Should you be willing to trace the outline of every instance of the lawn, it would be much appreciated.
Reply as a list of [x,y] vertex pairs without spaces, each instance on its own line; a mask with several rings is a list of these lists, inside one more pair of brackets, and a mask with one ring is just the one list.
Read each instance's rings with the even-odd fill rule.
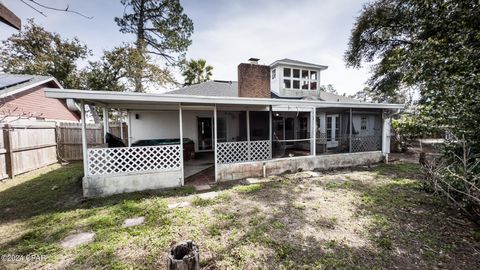
[[[165,191],[128,194],[88,200],[81,197],[81,165],[56,166],[0,183],[0,254],[29,254],[44,255],[44,260],[27,263],[2,263],[9,268],[41,268],[166,269],[166,253],[174,242],[192,238],[200,248],[201,266],[207,269],[247,269],[270,268],[298,269],[375,268],[426,269],[437,268],[478,269],[480,265],[480,229],[454,212],[435,196],[424,191],[420,182],[421,174],[417,165],[398,163],[324,173],[302,172],[272,177],[254,184],[247,185],[229,183],[215,187],[218,194],[215,198],[203,199],[193,194],[195,190],[187,187]],[[60,241],[74,232],[96,232],[95,242],[72,249],[61,248]],[[122,228],[124,219],[145,216],[145,223],[136,227]],[[190,202],[186,207],[169,208],[173,203]]]

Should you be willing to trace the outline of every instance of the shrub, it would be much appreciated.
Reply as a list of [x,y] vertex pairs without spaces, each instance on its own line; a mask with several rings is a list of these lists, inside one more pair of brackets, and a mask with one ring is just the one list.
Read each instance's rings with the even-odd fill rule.
[[427,188],[439,195],[445,198],[468,217],[480,226],[480,160],[479,155],[474,152],[467,144],[464,140],[448,142],[445,144],[444,153],[441,159],[437,161],[426,162],[425,167],[427,176],[426,181]]

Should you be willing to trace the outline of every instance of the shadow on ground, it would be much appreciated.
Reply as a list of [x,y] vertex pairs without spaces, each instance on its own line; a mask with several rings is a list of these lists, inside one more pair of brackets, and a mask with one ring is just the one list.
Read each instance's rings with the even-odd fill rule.
[[[430,269],[435,268],[460,269],[477,269],[480,264],[480,230],[465,219],[459,216],[434,196],[423,191],[420,184],[421,174],[417,165],[399,163],[388,165],[377,165],[325,173],[313,177],[307,173],[290,174],[274,177],[270,181],[249,185],[226,184],[216,187],[220,195],[214,199],[194,199],[190,207],[169,210],[166,202],[174,196],[195,193],[192,187],[166,191],[135,193],[85,200],[81,196],[81,182],[82,168],[80,164],[73,164],[39,176],[32,180],[0,192],[0,228],[20,219],[25,223],[9,229],[23,231],[14,237],[0,241],[0,250],[19,254],[37,253],[51,255],[55,268],[62,268],[62,258],[66,253],[73,262],[65,263],[69,267],[116,268],[165,268],[165,255],[173,242],[192,238],[200,245],[202,267],[206,269],[311,269],[364,268]],[[72,251],[62,251],[57,243],[71,231],[96,231],[96,242]],[[142,215],[146,217],[146,224],[135,228],[120,228],[124,219]]]
[[160,191],[150,191],[116,195],[102,198],[87,199],[83,197],[82,184],[83,168],[81,163],[73,163],[37,176],[30,180],[9,188],[0,192],[0,223],[7,222],[12,220],[25,219],[38,215],[78,209],[88,209],[118,204],[125,200],[140,200],[151,197],[165,197],[191,194],[195,192],[194,187],[187,187],[177,188]]

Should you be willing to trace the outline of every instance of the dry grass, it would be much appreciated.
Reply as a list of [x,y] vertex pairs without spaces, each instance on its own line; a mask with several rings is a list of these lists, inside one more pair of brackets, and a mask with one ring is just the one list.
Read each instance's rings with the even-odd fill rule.
[[[446,205],[421,189],[419,169],[416,165],[401,164],[379,165],[374,167],[326,173],[305,172],[273,177],[252,185],[218,185],[219,196],[213,199],[203,199],[186,195],[192,193],[192,189],[180,189],[161,192],[139,193],[89,200],[81,200],[78,176],[81,172],[81,166],[73,165],[40,175],[0,191],[0,254],[27,254],[31,253],[47,255],[47,260],[30,264],[8,264],[12,268],[86,268],[151,269],[155,267],[165,269],[166,255],[172,243],[191,238],[200,246],[202,267],[209,269],[303,268],[308,269],[353,268],[450,268],[477,269],[480,264],[480,230],[461,217],[453,217]],[[93,231],[97,233],[96,240],[91,244],[71,250],[63,250],[58,243],[67,235],[79,231]],[[131,228],[120,228],[124,218],[146,216],[146,224]],[[187,200],[192,203],[190,207],[169,209],[168,204]],[[50,190],[53,182],[57,183],[58,189]],[[22,200],[21,206],[10,200]]]

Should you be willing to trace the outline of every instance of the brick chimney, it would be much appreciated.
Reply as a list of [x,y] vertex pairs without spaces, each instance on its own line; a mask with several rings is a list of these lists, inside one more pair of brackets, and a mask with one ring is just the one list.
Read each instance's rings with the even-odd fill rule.
[[238,65],[238,96],[241,97],[264,98],[271,98],[270,77],[270,66],[263,65],[259,65],[258,62],[259,59],[253,58],[249,58],[250,63],[242,63]]

